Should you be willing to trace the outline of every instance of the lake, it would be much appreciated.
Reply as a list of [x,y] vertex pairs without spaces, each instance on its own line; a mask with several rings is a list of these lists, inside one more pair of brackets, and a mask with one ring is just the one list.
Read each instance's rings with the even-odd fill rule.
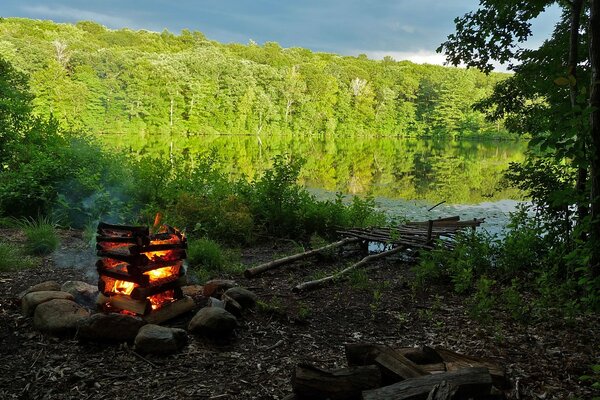
[[[470,218],[484,214],[489,219],[498,214],[502,226],[521,196],[519,192],[502,184],[502,173],[510,163],[523,161],[527,143],[522,141],[440,140],[427,139],[376,137],[337,137],[325,138],[276,135],[229,135],[174,137],[167,135],[144,135],[136,136],[111,134],[101,136],[104,143],[138,154],[162,154],[168,158],[170,154],[190,156],[214,150],[232,179],[244,176],[253,179],[270,166],[273,156],[283,153],[306,160],[299,181],[319,197],[327,197],[339,192],[349,195],[373,195],[379,205],[392,215],[403,215],[410,219],[433,218],[454,212]],[[446,202],[430,211],[426,210],[440,202]]]

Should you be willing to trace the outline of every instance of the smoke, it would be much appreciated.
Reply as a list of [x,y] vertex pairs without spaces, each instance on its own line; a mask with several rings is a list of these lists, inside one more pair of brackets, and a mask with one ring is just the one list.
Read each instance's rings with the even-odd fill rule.
[[97,282],[98,276],[95,266],[95,264],[98,259],[95,252],[95,247],[83,246],[75,248],[62,248],[54,252],[51,257],[55,265],[60,268],[66,268],[78,270],[84,272],[87,282],[94,284]]

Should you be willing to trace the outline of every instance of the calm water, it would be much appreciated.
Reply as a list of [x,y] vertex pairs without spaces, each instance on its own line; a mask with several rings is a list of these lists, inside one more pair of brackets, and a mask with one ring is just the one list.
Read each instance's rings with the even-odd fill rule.
[[[301,183],[320,197],[327,197],[336,192],[352,195],[372,194],[381,206],[392,214],[405,215],[412,219],[426,218],[457,213],[466,218],[484,214],[489,218],[499,214],[501,221],[513,209],[520,194],[515,189],[502,187],[502,173],[510,162],[523,161],[526,143],[509,141],[463,141],[359,137],[326,138],[281,136],[244,136],[236,135],[177,137],[147,135],[136,137],[121,135],[104,135],[104,142],[138,154],[184,154],[188,156],[215,150],[231,177],[247,176],[251,180],[269,167],[273,156],[286,153],[292,157],[305,159],[305,163],[300,177]],[[446,202],[432,211],[426,210],[442,200]]]

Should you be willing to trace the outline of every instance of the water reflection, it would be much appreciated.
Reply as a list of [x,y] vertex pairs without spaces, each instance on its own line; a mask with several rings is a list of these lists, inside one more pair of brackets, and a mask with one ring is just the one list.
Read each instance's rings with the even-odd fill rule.
[[285,153],[302,158],[306,161],[300,177],[302,183],[309,188],[349,194],[363,194],[370,193],[377,198],[424,200],[430,203],[445,201],[450,204],[471,204],[489,201],[518,198],[518,193],[513,188],[500,188],[502,173],[510,162],[522,161],[526,144],[522,142],[426,140],[410,138],[350,137],[323,138],[284,136],[247,136],[235,135],[178,137],[156,136],[133,137],[124,135],[105,135],[106,143],[128,149],[137,154],[162,154],[166,156],[172,151],[189,157],[214,149],[223,161],[226,171],[234,178],[245,176],[252,180],[270,165],[270,161],[274,155]]

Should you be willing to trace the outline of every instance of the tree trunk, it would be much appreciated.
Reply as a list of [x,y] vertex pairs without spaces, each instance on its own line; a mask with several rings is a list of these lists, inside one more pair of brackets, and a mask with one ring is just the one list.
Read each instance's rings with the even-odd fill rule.
[[[578,56],[581,22],[581,17],[583,6],[583,0],[573,0],[571,4],[571,15],[569,45],[568,74],[574,77],[573,84],[570,85],[570,99],[571,105],[574,115],[574,119],[580,138],[579,145],[584,155],[584,161],[587,157],[585,155],[587,152],[586,136],[583,131],[585,128],[580,121],[581,113],[576,110],[579,87],[577,79],[577,72]],[[579,165],[576,186],[576,192],[579,198],[578,202],[577,215],[580,224],[589,213],[587,201],[582,201],[585,197],[588,174],[588,170],[587,165]],[[585,232],[582,232],[581,239],[585,239]]]
[[598,154],[600,150],[600,0],[590,0],[589,39],[589,51],[591,70],[591,83],[589,103],[592,111],[590,115],[591,148],[591,217],[590,236],[592,252],[590,262],[591,273],[595,277],[600,276],[599,264],[600,262],[600,158]]

